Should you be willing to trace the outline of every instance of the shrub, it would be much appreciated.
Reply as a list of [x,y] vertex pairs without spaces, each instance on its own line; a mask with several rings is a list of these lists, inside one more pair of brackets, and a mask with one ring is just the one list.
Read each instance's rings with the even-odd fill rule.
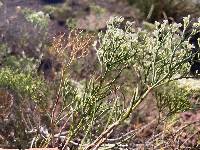
[[189,90],[185,87],[181,87],[180,88],[179,83],[175,82],[171,82],[164,86],[159,87],[161,88],[155,90],[155,96],[157,100],[157,104],[160,112],[162,112],[169,116],[178,112],[182,112],[188,110],[192,108],[192,105],[190,99],[195,92],[196,91]]
[[27,21],[32,23],[35,27],[37,27],[42,30],[48,28],[49,19],[49,15],[47,14],[43,14],[45,13],[41,11],[37,12],[33,11],[29,9],[24,9],[23,12],[25,17]]
[[[33,147],[53,147],[57,146],[63,149],[67,148],[74,149],[93,149],[104,148],[109,146],[114,147],[119,147],[121,141],[123,141],[127,138],[126,133],[118,142],[117,138],[119,135],[113,134],[116,129],[127,120],[131,114],[147,96],[150,92],[156,92],[157,96],[158,106],[162,110],[166,111],[171,114],[190,108],[190,103],[186,95],[176,95],[172,92],[169,99],[165,93],[169,90],[168,86],[174,87],[180,93],[185,92],[181,89],[177,89],[176,85],[171,82],[181,78],[187,77],[189,70],[189,60],[194,57],[191,50],[192,46],[184,35],[189,23],[189,17],[183,18],[184,25],[174,23],[169,25],[167,21],[160,23],[156,22],[154,30],[152,32],[139,28],[134,27],[134,23],[128,21],[124,23],[124,18],[120,17],[115,17],[110,19],[107,25],[107,29],[105,33],[101,32],[95,46],[98,59],[101,69],[98,75],[93,75],[90,79],[79,82],[73,80],[70,76],[69,71],[72,63],[77,61],[88,54],[90,46],[95,37],[88,35],[82,35],[78,36],[76,31],[68,36],[70,43],[66,43],[65,36],[59,36],[57,40],[55,38],[52,48],[50,52],[63,60],[63,65],[59,84],[54,91],[55,95],[50,109],[46,116],[41,117],[42,123],[36,127],[33,133],[30,129],[26,131],[32,135],[28,146]],[[15,76],[15,73],[8,70],[3,71],[1,81],[3,85],[11,85],[21,92],[30,94],[35,100],[40,90],[45,93],[38,82],[34,81],[28,76],[21,74]],[[128,89],[130,93],[122,92],[119,82],[120,75],[130,67],[134,69],[139,79],[132,88]],[[70,48],[71,53],[66,56],[66,50]],[[114,146],[110,144],[110,136],[114,142]],[[125,101],[123,95],[131,93],[131,96],[125,97]],[[178,30],[183,25],[183,33]],[[193,31],[190,35],[194,34],[199,31]],[[200,26],[197,22],[194,26]],[[157,90],[162,87],[162,90]],[[10,76],[13,78],[6,78]],[[67,58],[69,61],[64,60]]]
[[[169,25],[167,21],[161,24],[157,22],[155,24],[155,30],[151,32],[137,28],[133,28],[133,23],[129,22],[126,22],[124,27],[120,25],[123,21],[123,17],[114,17],[108,23],[106,33],[100,33],[97,43],[98,47],[96,48],[98,60],[101,65],[101,74],[97,79],[94,75],[89,81],[82,82],[85,84],[75,84],[72,89],[70,78],[65,78],[70,76],[68,75],[64,75],[60,85],[58,96],[62,98],[65,103],[62,107],[60,115],[52,115],[51,118],[53,124],[51,129],[53,130],[58,125],[54,123],[62,120],[60,134],[50,133],[50,137],[57,137],[66,139],[63,147],[92,149],[109,145],[106,140],[110,136],[115,137],[112,133],[119,125],[123,123],[145,98],[149,93],[161,87],[168,85],[170,82],[187,76],[189,71],[189,65],[188,61],[193,57],[191,50],[192,45],[189,44],[189,40],[185,38],[184,33],[188,26],[189,21],[189,17],[184,18],[183,33],[180,34],[179,28],[183,25],[174,23]],[[129,100],[126,100],[127,104],[124,104],[123,98],[120,94],[120,85],[117,84],[120,74],[129,66],[133,66],[140,79],[131,90],[132,96]],[[162,99],[165,103],[164,108],[171,114],[190,108],[190,103],[187,96],[175,95],[172,94],[170,98],[161,97],[159,100],[159,96],[165,93],[168,89],[163,88],[162,93],[157,92],[158,98],[158,102],[162,103]],[[56,145],[58,141],[52,139],[52,144]],[[54,104],[58,104],[60,98],[57,98]],[[70,118],[65,123],[64,117]],[[180,88],[177,92],[183,92]],[[52,114],[56,114],[54,110]],[[55,106],[53,110],[57,109]]]
[[44,89],[46,88],[44,83],[43,82],[43,81],[38,78],[36,78],[34,79],[30,73],[21,73],[17,71],[14,71],[8,68],[2,68],[0,72],[0,87],[6,88],[10,89],[14,91],[21,97],[27,97],[39,104],[45,104],[45,97],[47,93],[45,92],[48,92]]
[[48,101],[47,97],[48,93],[48,89],[44,82],[39,78],[34,76],[29,72],[24,73],[7,68],[0,68],[0,100],[1,106],[0,110],[1,114],[0,123],[1,128],[0,131],[1,137],[4,139],[0,143],[5,145],[5,147],[14,148],[23,148],[21,149],[27,148],[27,143],[29,143],[35,134],[28,134],[29,130],[34,130],[34,128],[37,128],[40,123],[40,118],[43,114],[43,113],[47,111],[48,107]]

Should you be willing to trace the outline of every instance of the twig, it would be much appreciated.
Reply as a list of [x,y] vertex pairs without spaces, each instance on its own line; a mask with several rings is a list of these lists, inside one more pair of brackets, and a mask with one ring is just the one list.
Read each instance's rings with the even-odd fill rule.
[[198,133],[200,132],[199,130],[197,131],[188,138],[181,144],[180,149],[183,145],[184,147],[184,144],[188,141]]
[[182,130],[193,124],[200,122],[200,120],[196,120],[196,121],[191,122],[185,125],[178,129],[175,133],[176,134]]
[[[117,121],[114,123],[106,130],[92,143],[85,148],[85,150],[88,150],[94,147],[97,148],[96,145],[98,144],[99,147],[100,145],[100,143],[99,143],[102,139],[106,138],[108,134],[112,134],[110,133],[114,131],[112,130],[121,123],[118,121]],[[102,145],[102,142],[101,143]]]
[[[112,143],[116,143],[121,141],[131,134],[135,132],[137,130],[133,130],[129,132],[124,135],[121,136],[121,137],[113,139],[107,139],[107,143],[112,144]],[[135,135],[135,134],[134,133],[134,135]]]
[[101,139],[96,145],[93,150],[98,150],[98,149],[100,146],[101,145],[104,143],[113,131],[112,129],[107,135],[106,133],[106,137]]

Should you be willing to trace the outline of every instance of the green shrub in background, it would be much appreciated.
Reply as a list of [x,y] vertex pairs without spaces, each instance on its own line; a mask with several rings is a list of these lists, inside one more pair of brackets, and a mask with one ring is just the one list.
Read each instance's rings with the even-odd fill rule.
[[157,89],[155,89],[155,95],[157,102],[158,107],[160,112],[162,112],[166,115],[169,116],[178,112],[183,112],[187,110],[194,110],[198,108],[199,108],[199,100],[198,102],[199,94],[199,81],[195,79],[182,79],[180,80],[171,82],[166,85],[162,86]]
[[39,104],[38,105],[44,106],[47,105],[46,96],[48,93],[47,88],[42,80],[38,78],[34,78],[31,73],[26,73],[26,74],[21,72],[12,70],[8,68],[2,68],[0,71],[0,87],[5,88],[11,89],[11,90],[15,91],[16,94],[23,99],[31,98],[29,99],[35,102]]
[[49,20],[49,15],[44,13],[44,12],[41,11],[37,12],[34,11],[29,9],[25,9],[22,11],[27,21],[31,22],[34,26],[41,29],[42,30],[43,30],[48,28]]
[[0,60],[1,68],[9,68],[13,70],[17,70],[24,73],[36,73],[35,70],[37,70],[38,65],[40,60],[38,59],[31,58],[26,56],[25,52],[23,50],[21,53],[22,56],[12,55],[10,55],[10,51],[11,51],[6,44],[0,44]]
[[169,115],[174,114],[178,112],[183,112],[187,110],[192,109],[192,105],[191,98],[195,92],[194,90],[190,90],[185,87],[180,87],[178,83],[176,82],[171,82],[166,85],[162,86],[155,90],[155,96],[157,101],[157,105],[159,109],[159,111],[165,113],[165,115]]
[[[1,68],[0,71],[0,104],[1,102],[0,114],[1,118],[0,119],[0,133],[4,140],[0,142],[3,146],[13,148],[13,147],[18,148],[26,148],[27,146],[26,144],[32,139],[35,134],[28,134],[29,129],[33,131],[35,127],[36,129],[40,123],[40,118],[47,109],[48,103],[47,99],[48,91],[47,87],[44,83],[44,81],[37,77],[33,77],[32,73],[25,73],[17,71],[7,68]],[[7,93],[11,98],[10,100],[5,94]],[[4,110],[8,110],[6,115],[4,114]],[[38,115],[38,111],[40,114]]]
[[190,15],[191,15],[194,17],[199,15],[199,6],[197,3],[189,1],[190,0],[127,0],[130,5],[136,5],[140,10],[143,15],[147,20],[152,22],[165,19],[169,19],[167,18],[177,21],[182,21],[179,19],[185,16]]
[[35,70],[37,70],[38,63],[37,60],[36,60],[33,58],[24,57],[14,56],[7,56],[4,60],[4,62],[2,63],[4,67],[8,67],[13,70],[20,70],[21,72],[28,73],[35,73]]

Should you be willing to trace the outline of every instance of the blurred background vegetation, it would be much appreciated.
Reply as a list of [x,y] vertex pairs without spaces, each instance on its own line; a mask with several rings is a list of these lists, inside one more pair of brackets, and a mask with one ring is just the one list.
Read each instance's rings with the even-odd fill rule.
[[[165,74],[164,70],[169,64],[164,61],[164,56],[169,56],[168,53],[158,54],[159,59],[167,64],[163,67],[157,59],[157,65],[151,63],[144,66],[144,70],[138,67],[143,65],[143,59],[149,61],[155,53],[152,52],[153,47],[148,50],[148,41],[142,41],[145,36],[155,38],[153,31],[157,30],[155,22],[163,23],[163,20],[168,20],[166,28],[170,28],[173,23],[183,23],[183,17],[190,15],[190,23],[197,21],[200,14],[200,2],[196,0],[99,0],[0,0],[0,128],[0,147],[7,148],[54,147],[76,149],[91,149],[97,147],[104,149],[152,149],[170,149],[199,148],[199,128],[200,120],[198,79],[186,79],[179,82],[174,81],[160,86],[144,95],[158,78]],[[128,38],[134,38],[137,32],[140,45],[135,45],[134,50],[140,46],[144,53],[137,57],[138,61],[137,67],[132,64],[129,53],[124,53],[129,42]],[[133,104],[137,104],[137,95],[146,97],[134,110],[128,109],[131,103],[130,99],[136,98]],[[110,47],[106,45],[121,34],[125,33],[121,44]],[[164,37],[170,38],[168,30],[158,31],[164,34],[158,38],[163,42],[162,48],[170,43]],[[117,24],[107,24],[110,16],[121,16],[125,19]],[[150,73],[152,66],[159,67],[160,64],[162,73],[154,79]],[[189,70],[191,60],[186,60],[189,61],[180,68]],[[188,36],[193,29],[192,25],[188,24],[187,32]],[[174,33],[179,40],[183,29]],[[178,71],[182,73],[178,67],[173,73]],[[121,49],[123,53],[114,52]],[[112,125],[118,127],[110,130]],[[176,44],[174,39],[171,45]],[[93,43],[96,43],[96,50]],[[131,24],[132,20],[136,24]],[[200,67],[196,67],[199,72]]]

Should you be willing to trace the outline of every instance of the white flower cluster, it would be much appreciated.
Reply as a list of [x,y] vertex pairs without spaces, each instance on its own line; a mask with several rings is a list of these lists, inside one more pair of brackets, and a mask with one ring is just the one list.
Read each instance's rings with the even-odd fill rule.
[[132,24],[131,22],[127,22],[124,27],[120,27],[121,24],[124,20],[124,18],[120,17],[113,17],[106,23],[108,24],[107,27],[108,29],[105,34],[100,33],[100,41],[99,39],[100,46],[97,51],[97,54],[100,62],[105,65],[108,70],[114,68],[115,68],[121,64],[125,64],[130,62],[132,57],[134,54],[133,46],[134,44],[135,46],[138,41],[138,37],[136,33],[130,32],[129,32],[131,28]]
[[[149,31],[142,28],[133,28],[132,23],[130,22],[125,22],[123,17],[113,17],[109,20],[106,33],[101,33],[98,44],[99,44],[99,48],[97,49],[97,53],[100,63],[108,70],[116,69],[118,67],[128,65],[130,64],[138,67],[142,70],[144,74],[150,78],[151,82],[155,82],[167,75],[171,77],[177,74],[188,72],[189,66],[188,61],[192,58],[192,53],[191,49],[194,46],[189,43],[189,38],[187,39],[185,38],[184,33],[188,27],[190,20],[189,16],[183,19],[183,25],[179,23],[175,23],[169,24],[167,20],[163,21],[163,23],[155,22],[155,27],[153,31]],[[180,28],[183,27],[183,31],[181,33]]]

